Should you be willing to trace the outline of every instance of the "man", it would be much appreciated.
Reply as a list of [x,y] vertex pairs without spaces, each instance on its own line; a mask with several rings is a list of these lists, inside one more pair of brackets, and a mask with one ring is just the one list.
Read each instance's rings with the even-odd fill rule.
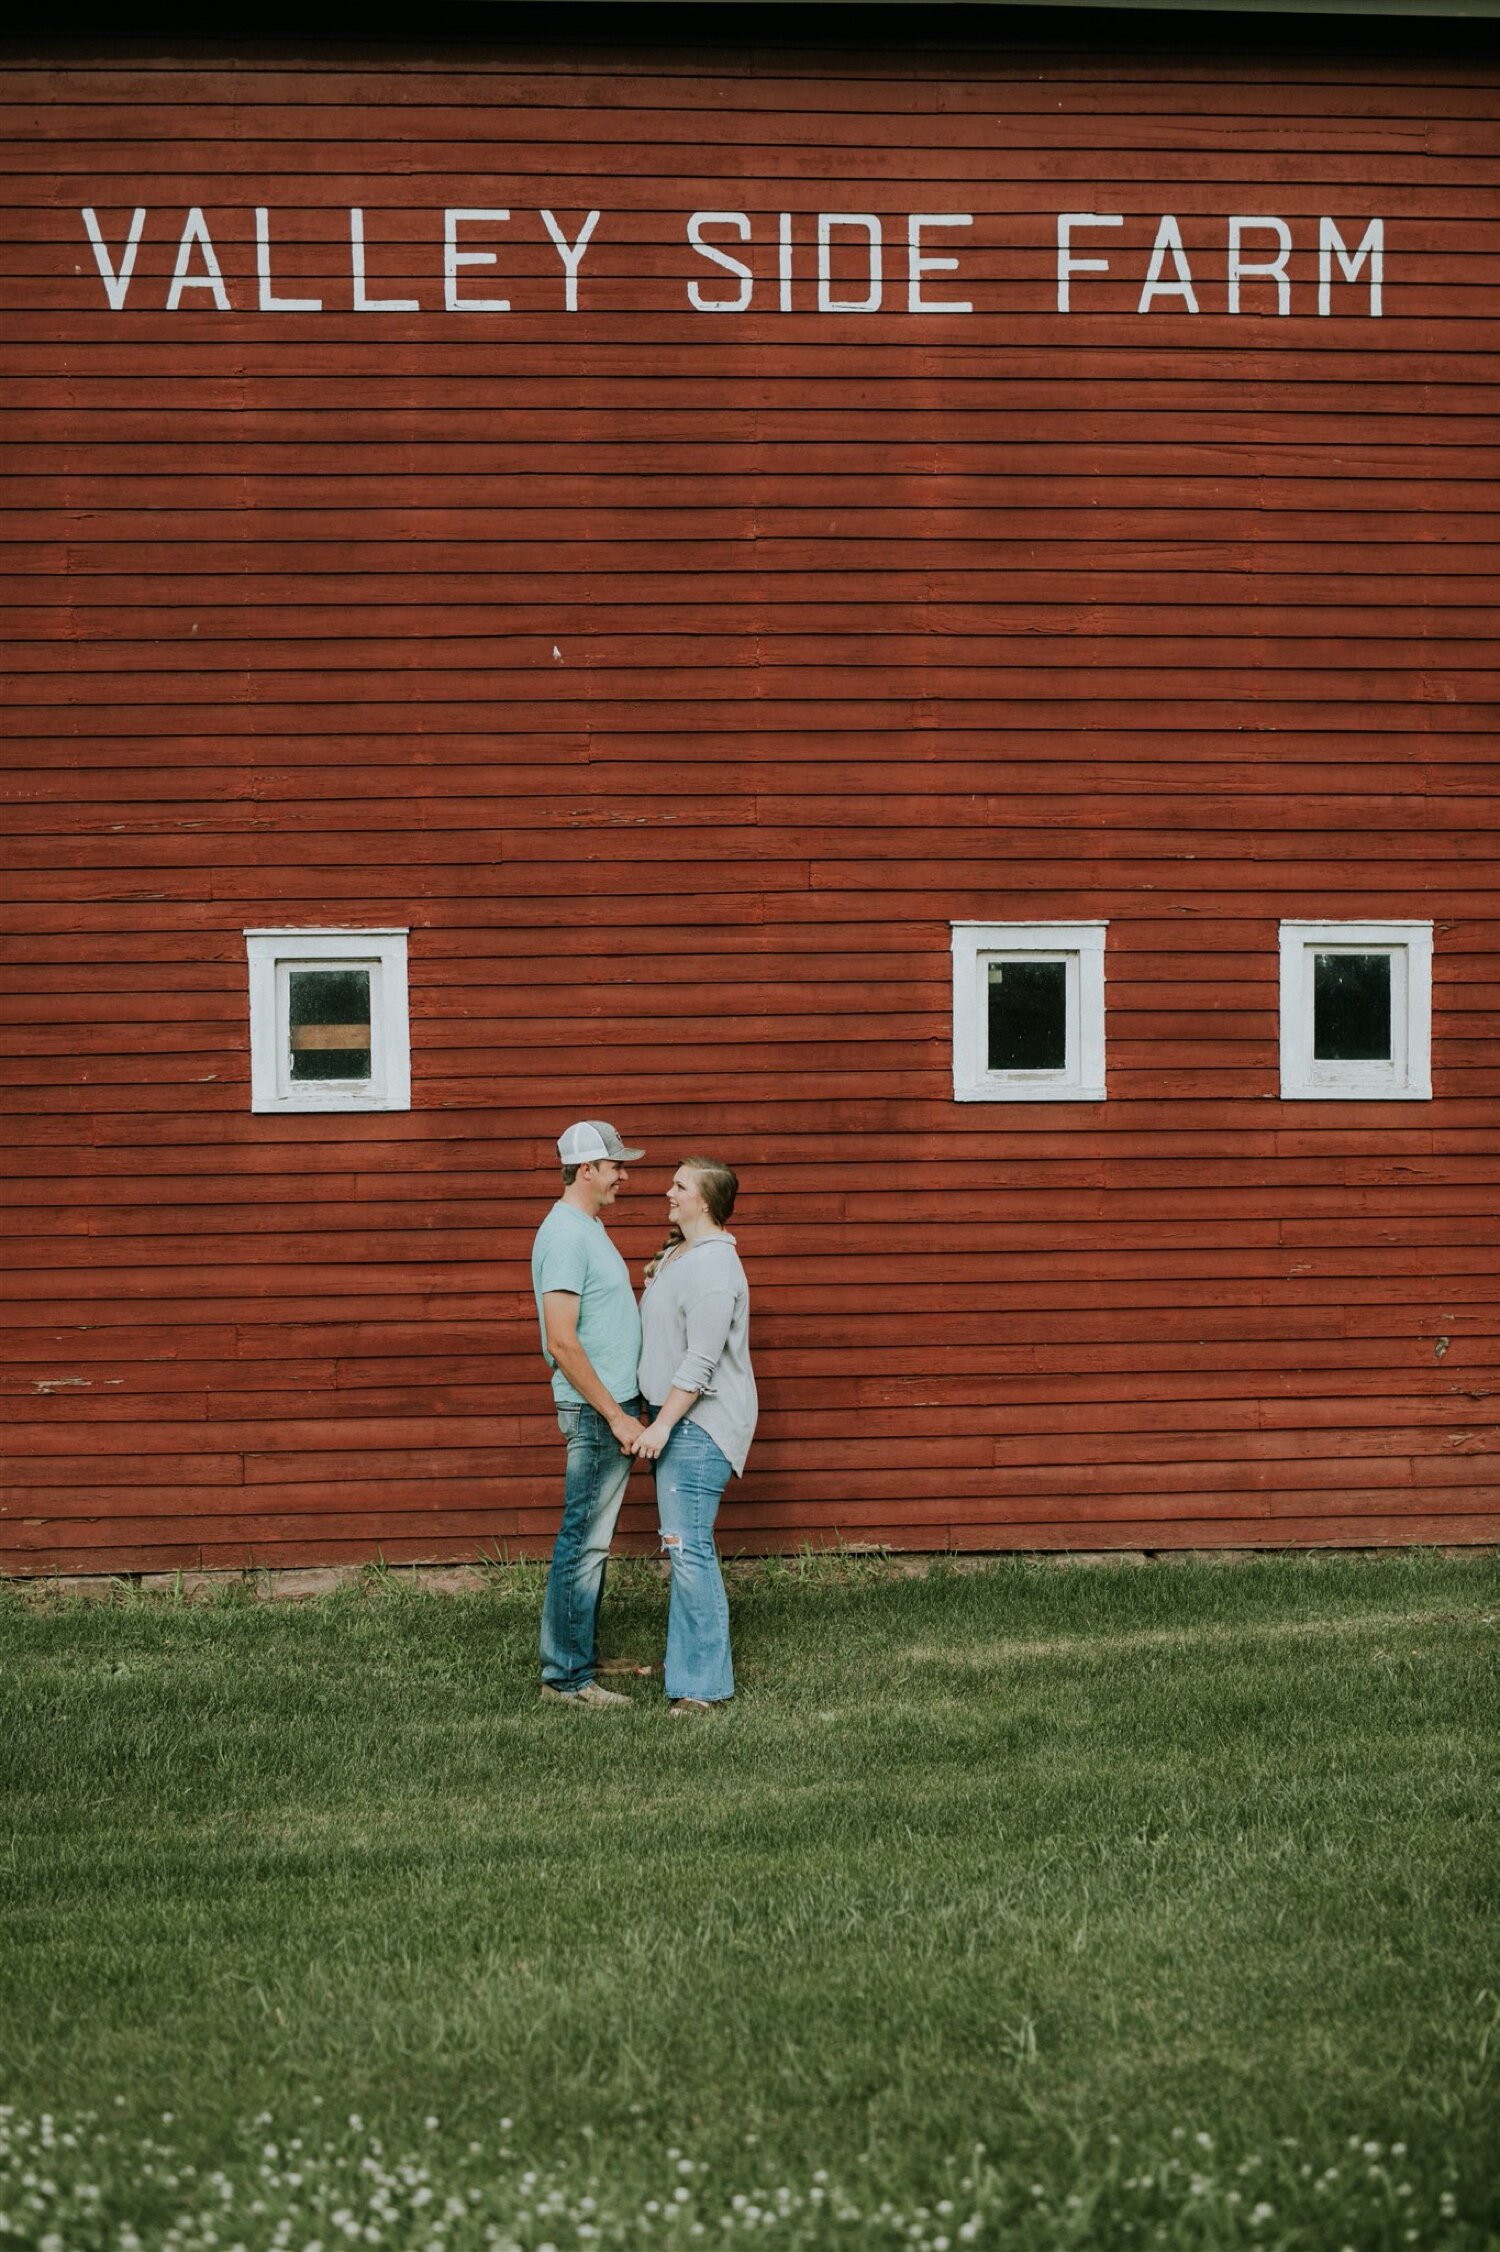
[[633,1463],[630,1448],[642,1431],[637,1384],[642,1328],[629,1272],[601,1219],[628,1181],[625,1167],[645,1154],[625,1147],[612,1124],[589,1119],[572,1125],[558,1139],[564,1190],[535,1235],[531,1273],[543,1344],[567,1455],[563,1516],[549,1570],[541,1625],[542,1698],[588,1708],[626,1707],[631,1701],[595,1682],[596,1630],[610,1542]]

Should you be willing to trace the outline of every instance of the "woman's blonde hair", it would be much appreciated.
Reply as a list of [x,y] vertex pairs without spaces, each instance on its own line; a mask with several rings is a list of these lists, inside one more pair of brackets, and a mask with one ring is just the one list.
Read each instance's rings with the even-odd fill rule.
[[[733,1168],[720,1161],[705,1157],[689,1156],[680,1161],[680,1168],[693,1172],[711,1219],[717,1227],[724,1227],[733,1213],[739,1185],[738,1177]],[[650,1282],[670,1255],[684,1240],[679,1228],[673,1223],[662,1246],[648,1264],[644,1272],[645,1282]]]

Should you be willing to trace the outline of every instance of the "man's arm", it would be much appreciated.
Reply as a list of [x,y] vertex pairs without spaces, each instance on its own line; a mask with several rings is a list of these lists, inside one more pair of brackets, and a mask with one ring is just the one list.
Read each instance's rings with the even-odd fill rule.
[[546,1348],[569,1383],[605,1419],[624,1452],[630,1452],[644,1425],[617,1402],[600,1380],[578,1336],[577,1327],[580,1299],[576,1293],[549,1289],[542,1296]]

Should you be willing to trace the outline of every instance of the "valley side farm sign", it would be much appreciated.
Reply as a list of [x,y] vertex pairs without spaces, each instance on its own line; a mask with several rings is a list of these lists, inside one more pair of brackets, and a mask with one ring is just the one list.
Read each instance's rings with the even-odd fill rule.
[[[798,241],[792,214],[700,209],[683,217],[682,302],[697,313],[727,315],[770,309],[827,314],[973,314],[982,281],[965,282],[962,252],[973,213],[909,213],[895,220],[868,212],[802,214]],[[1212,249],[1186,245],[1176,217],[1160,215],[1149,250],[1128,259],[1111,233],[1127,224],[1122,212],[1057,213],[1045,273],[1061,314],[1087,309],[1090,284],[1104,277],[1139,287],[1135,311],[1294,312],[1291,254],[1316,252],[1316,274],[1298,285],[1296,310],[1327,316],[1337,311],[1382,317],[1385,247],[1384,220],[1298,219],[1255,213],[1194,224],[1195,234],[1210,225],[1218,238]],[[589,251],[601,238],[601,210],[561,220],[550,210],[450,207],[432,227],[432,292],[427,298],[382,294],[369,269],[363,208],[347,207],[349,294],[328,309],[373,313],[507,313],[504,245],[518,226],[546,237],[558,259],[545,303],[571,314],[587,308]],[[157,309],[136,277],[137,254],[149,233],[176,245],[174,270],[164,284],[164,310],[317,314],[326,302],[277,277],[274,213],[255,207],[256,281],[229,285],[206,211],[197,205],[153,219],[149,206],[115,217],[84,205],[79,213],[109,309]]]

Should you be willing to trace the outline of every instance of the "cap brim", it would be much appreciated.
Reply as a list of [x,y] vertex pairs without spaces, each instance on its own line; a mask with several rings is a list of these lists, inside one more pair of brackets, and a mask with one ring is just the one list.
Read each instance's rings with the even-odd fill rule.
[[631,1149],[622,1147],[616,1158],[615,1162],[635,1162],[641,1160],[646,1153],[643,1149]]

